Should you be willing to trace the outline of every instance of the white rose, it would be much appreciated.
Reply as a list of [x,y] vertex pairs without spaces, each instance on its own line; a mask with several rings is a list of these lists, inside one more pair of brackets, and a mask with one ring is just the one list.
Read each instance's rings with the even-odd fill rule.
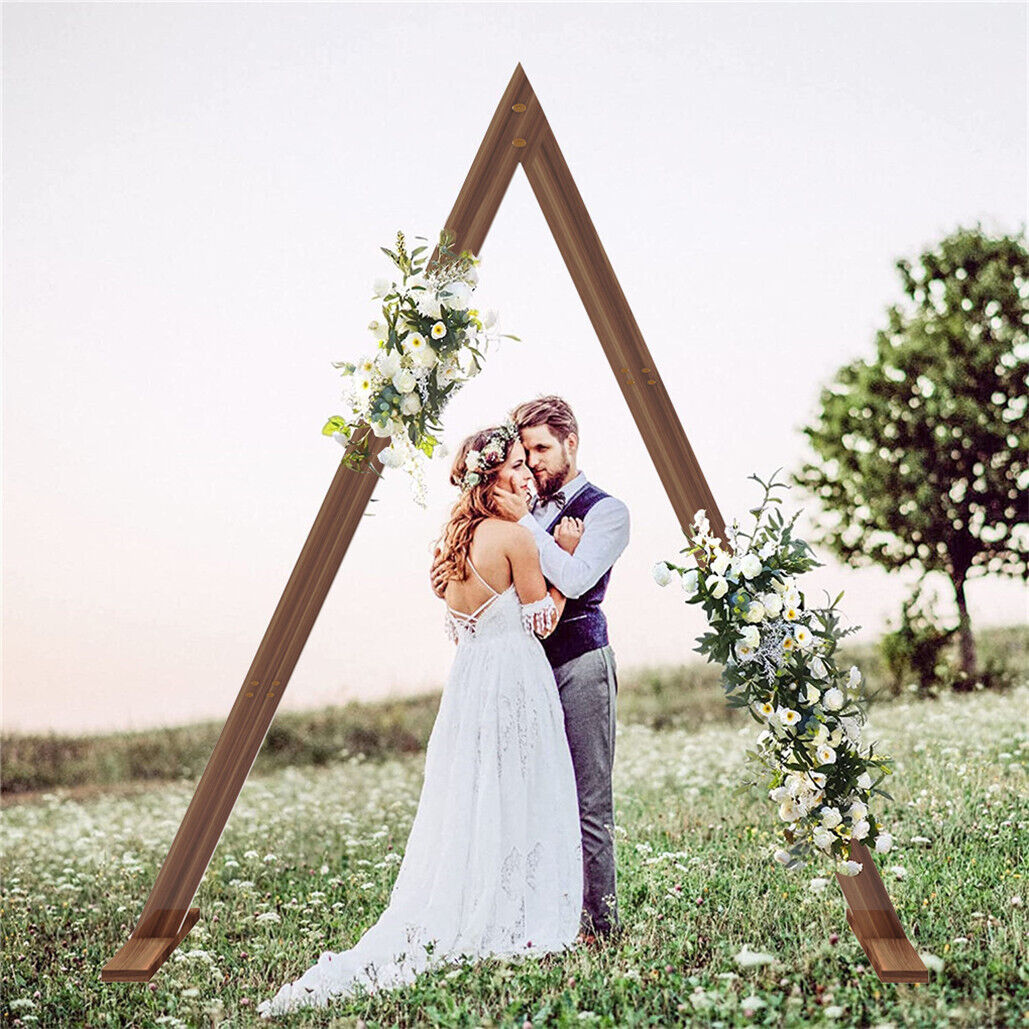
[[809,666],[811,672],[815,677],[820,679],[826,677],[828,673],[828,669],[820,656],[816,655],[810,659]]
[[392,286],[392,280],[380,277],[375,279],[373,285],[373,298],[380,298],[386,295],[390,290]]
[[877,835],[875,839],[875,850],[880,853],[886,853],[892,848],[893,840],[891,834],[883,832]]
[[761,621],[765,617],[766,613],[762,604],[757,601],[753,601],[750,605],[744,617],[744,621],[752,623]]
[[836,687],[832,687],[825,691],[823,697],[823,706],[830,711],[838,711],[843,707],[845,700],[842,692]]
[[869,822],[865,819],[860,819],[852,826],[852,837],[860,840],[865,838],[868,834],[870,827]]
[[413,352],[412,357],[413,363],[417,366],[423,368],[432,368],[439,360],[437,355],[431,346],[427,345]]
[[371,427],[372,433],[376,436],[382,438],[393,434],[388,421],[385,426],[381,426],[378,421],[371,421]]
[[855,876],[861,872],[863,865],[859,862],[848,860],[837,864],[836,871],[841,875],[848,877]]
[[862,801],[854,801],[850,806],[847,813],[852,820],[857,821],[865,819],[868,812],[867,806]]
[[672,577],[672,571],[664,561],[658,561],[653,567],[652,572],[654,579],[659,586],[663,587],[668,585]]
[[440,292],[442,303],[449,308],[459,310],[467,309],[471,301],[472,291],[468,284],[460,280],[455,280],[443,286]]
[[842,821],[842,817],[840,811],[835,807],[826,807],[821,810],[821,818],[823,826],[828,829],[836,828]]
[[801,817],[801,813],[793,798],[788,798],[779,805],[779,815],[782,820],[790,822],[796,821]]
[[754,648],[758,647],[760,643],[760,631],[754,626],[746,626],[741,633],[743,639],[749,647]]
[[682,577],[682,587],[688,596],[694,595],[697,591],[699,579],[699,574],[698,570],[694,568],[686,572]]
[[382,450],[379,455],[380,462],[386,467],[397,468],[405,461],[405,456],[397,450],[396,450],[392,444]]
[[402,368],[392,378],[393,385],[401,393],[410,393],[415,387],[416,383],[416,379],[412,371],[408,368]]
[[422,404],[420,398],[417,393],[411,392],[406,395],[401,402],[401,411],[406,414],[416,414],[421,410]]
[[748,553],[741,559],[739,567],[744,577],[748,578],[753,578],[760,574],[763,568],[761,561],[756,554]]
[[813,835],[813,841],[816,847],[825,850],[830,848],[836,836],[824,828],[815,828]]
[[710,562],[710,569],[718,576],[723,576],[731,561],[730,555],[724,551],[719,551],[716,557]]
[[728,589],[728,582],[722,575],[714,575],[709,581],[711,595],[716,599],[722,598],[726,593]]
[[778,616],[782,609],[782,598],[775,592],[763,594],[759,599],[771,617]]

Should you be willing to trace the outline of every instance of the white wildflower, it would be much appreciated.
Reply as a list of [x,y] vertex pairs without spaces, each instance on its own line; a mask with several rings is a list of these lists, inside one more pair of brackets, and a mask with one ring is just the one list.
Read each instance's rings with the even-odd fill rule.
[[734,956],[734,960],[740,967],[747,968],[759,966],[774,963],[775,959],[773,955],[765,953],[752,951],[749,946],[745,944],[740,951]]

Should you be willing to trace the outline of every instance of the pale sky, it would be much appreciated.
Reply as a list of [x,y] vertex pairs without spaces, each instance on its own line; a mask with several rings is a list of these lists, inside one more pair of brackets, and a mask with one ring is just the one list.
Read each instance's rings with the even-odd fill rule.
[[[227,716],[343,454],[320,426],[341,409],[338,361],[363,355],[371,344],[372,281],[393,271],[381,251],[397,231],[436,238],[517,62],[534,87],[723,515],[749,522],[761,489],[747,476],[800,467],[819,389],[842,363],[873,353],[874,333],[901,289],[892,263],[979,219],[989,231],[1015,231],[1026,218],[1026,6],[1018,4],[582,5],[5,4],[4,9],[3,726],[8,730],[136,728]],[[518,170],[482,249],[475,305],[499,310],[501,330],[521,337],[490,350],[484,372],[455,397],[443,416],[448,446],[541,392],[564,395],[581,422],[580,470],[631,508],[631,543],[615,565],[604,605],[619,671],[693,660],[704,613],[653,582],[650,568],[686,542],[523,172]],[[388,470],[349,549],[286,691],[280,710],[442,688],[454,655],[428,581],[429,549],[455,498],[445,459],[429,466],[429,510],[415,505],[404,473]],[[915,578],[844,568],[826,553],[801,585],[816,602],[845,589],[840,607],[860,640],[879,637]],[[967,589],[976,628],[1024,620],[1026,595],[1015,581],[979,579]],[[784,501],[802,531],[820,511],[795,488]],[[941,614],[953,612],[952,590],[940,579]]]

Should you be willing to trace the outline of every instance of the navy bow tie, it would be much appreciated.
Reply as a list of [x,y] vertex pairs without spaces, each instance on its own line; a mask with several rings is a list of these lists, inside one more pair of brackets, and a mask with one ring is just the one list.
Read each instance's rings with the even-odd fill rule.
[[[545,503],[554,503],[562,507],[566,501],[565,494],[560,489],[553,494],[551,496]],[[544,503],[537,493],[534,499],[532,510],[536,510],[541,503]]]

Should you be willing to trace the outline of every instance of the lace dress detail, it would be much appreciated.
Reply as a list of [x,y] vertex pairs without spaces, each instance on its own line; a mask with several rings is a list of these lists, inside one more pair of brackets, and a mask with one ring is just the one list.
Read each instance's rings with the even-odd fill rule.
[[537,601],[521,605],[522,622],[525,630],[539,636],[546,635],[552,630],[558,619],[559,615],[556,605],[549,591],[544,597]]
[[[489,597],[471,614],[457,611],[447,605],[444,617],[444,628],[447,635],[455,645],[474,637],[482,612],[486,611],[498,598],[516,590],[513,583],[502,593],[498,593],[477,570],[469,557],[468,563],[474,573],[493,595]],[[522,627],[526,633],[538,636],[547,635],[554,627],[560,615],[552,596],[549,592],[542,598],[534,602],[520,605]]]
[[426,750],[424,779],[417,809],[387,906],[379,918],[349,949],[323,951],[317,962],[256,1009],[266,1019],[307,1006],[326,1006],[337,996],[359,996],[409,984],[425,971],[489,956],[527,957],[571,948],[578,933],[583,902],[583,863],[576,783],[554,673],[539,638],[531,630],[546,604],[522,605],[513,586],[492,596],[471,616],[456,611],[451,622],[459,641]]

